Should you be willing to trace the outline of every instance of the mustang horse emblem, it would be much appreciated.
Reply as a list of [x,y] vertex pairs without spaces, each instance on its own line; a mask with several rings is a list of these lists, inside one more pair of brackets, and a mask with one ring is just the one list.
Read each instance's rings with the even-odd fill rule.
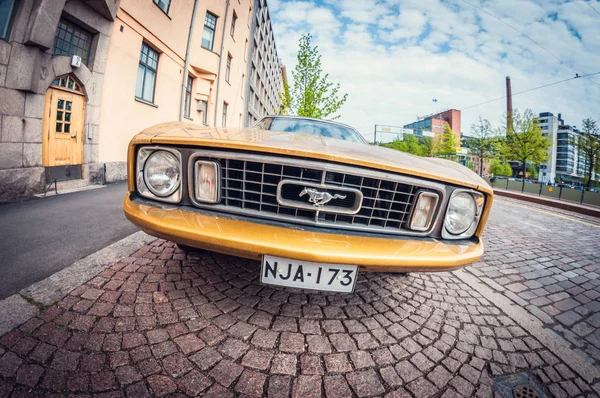
[[308,193],[309,197],[309,201],[315,205],[313,206],[321,207],[329,202],[333,199],[345,199],[346,195],[335,194],[333,195],[327,192],[320,192],[313,188],[304,188],[299,195],[301,197]]

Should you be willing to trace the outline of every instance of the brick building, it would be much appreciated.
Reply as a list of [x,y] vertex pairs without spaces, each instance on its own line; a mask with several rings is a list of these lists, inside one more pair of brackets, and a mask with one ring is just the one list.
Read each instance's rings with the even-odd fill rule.
[[411,129],[418,133],[425,131],[431,131],[437,136],[444,132],[445,126],[447,123],[452,130],[456,139],[456,142],[460,142],[461,134],[461,110],[451,109],[438,113],[429,115],[422,117],[417,121],[402,126],[406,129]]

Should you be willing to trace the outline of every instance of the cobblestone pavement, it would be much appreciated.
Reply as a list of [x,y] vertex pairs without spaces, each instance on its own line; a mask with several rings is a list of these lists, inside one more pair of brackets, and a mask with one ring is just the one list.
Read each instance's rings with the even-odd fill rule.
[[600,220],[572,213],[512,200],[497,200],[485,233],[486,253],[482,261],[466,269],[492,287],[525,308],[571,344],[577,350],[600,368]]
[[[18,328],[0,338],[0,396],[132,396],[187,396],[360,397],[375,396],[388,397],[493,396],[493,378],[525,371],[550,396],[597,396],[599,385],[590,386],[526,330],[454,274],[361,274],[354,294],[344,295],[271,288],[258,283],[259,262],[205,252],[185,255],[170,242],[158,240],[106,270]],[[507,296],[513,283],[529,284],[544,277],[510,281],[517,273],[507,272],[519,262],[539,272],[558,255],[574,270],[591,266],[582,257],[594,262],[581,240],[590,232],[571,220],[542,216],[498,200],[488,233],[488,256],[470,272],[494,282]],[[521,223],[538,221],[527,217],[546,217],[565,233],[564,241],[508,221],[516,215]],[[532,243],[536,232],[538,243],[553,250],[547,254]],[[581,287],[593,280],[586,268],[587,282],[576,283]],[[557,285],[576,276],[566,278],[544,286]],[[587,313],[579,322],[592,324]],[[545,235],[554,243],[539,241]],[[519,296],[527,289],[512,298],[533,301]]]

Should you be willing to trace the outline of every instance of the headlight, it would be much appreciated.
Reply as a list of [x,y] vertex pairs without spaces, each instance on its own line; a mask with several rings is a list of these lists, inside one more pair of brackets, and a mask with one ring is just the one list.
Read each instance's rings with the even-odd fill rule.
[[146,161],[144,165],[144,179],[150,191],[160,197],[167,197],[173,194],[179,188],[181,177],[181,172],[178,158],[170,152],[160,150],[151,154]]
[[457,190],[452,195],[449,201],[444,221],[443,237],[451,239],[463,239],[472,236],[476,229],[483,206],[484,198],[482,194],[472,191]]
[[143,147],[138,151],[137,172],[138,173],[137,184],[139,193],[143,196],[167,202],[176,203],[180,201],[181,197],[181,155],[176,151],[164,148],[150,147]]

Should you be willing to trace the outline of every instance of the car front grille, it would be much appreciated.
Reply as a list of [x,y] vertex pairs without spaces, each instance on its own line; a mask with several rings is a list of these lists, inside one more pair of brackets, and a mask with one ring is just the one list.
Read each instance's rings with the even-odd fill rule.
[[[431,189],[426,186],[419,186],[405,181],[413,178],[403,178],[385,174],[385,178],[374,177],[384,173],[344,166],[334,168],[329,164],[284,158],[274,158],[249,155],[249,158],[240,157],[202,156],[202,159],[216,160],[221,166],[221,203],[205,207],[225,212],[326,227],[401,234],[424,235],[407,229],[409,218],[417,192]],[[328,211],[329,207],[313,207],[309,209],[292,206],[283,205],[277,200],[278,186],[281,181],[289,181],[294,183],[284,186],[280,193],[281,197],[308,203],[307,197],[299,198],[298,191],[305,185],[324,185],[328,187],[344,189],[362,193],[362,204],[356,214],[341,214],[337,212]],[[354,195],[345,193],[345,199],[335,199],[327,204],[340,208],[350,208],[354,202]]]

